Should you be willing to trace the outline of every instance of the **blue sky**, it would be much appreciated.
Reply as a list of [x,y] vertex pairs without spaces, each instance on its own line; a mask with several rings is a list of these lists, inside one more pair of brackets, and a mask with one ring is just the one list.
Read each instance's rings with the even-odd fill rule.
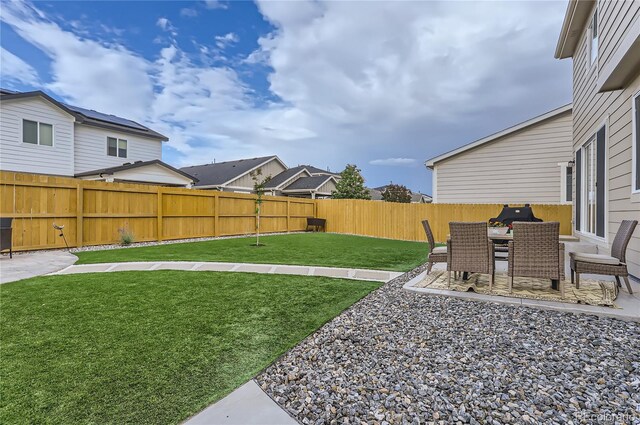
[[566,2],[329,2],[304,0],[296,2],[203,1],[77,2],[2,2],[0,75],[3,87],[21,90],[41,89],[64,101],[137,120],[171,137],[164,147],[163,160],[181,166],[272,154],[277,154],[290,166],[306,163],[339,171],[348,163],[357,163],[372,188],[392,181],[431,194],[431,176],[422,163],[429,158],[571,101],[571,62],[552,59]]

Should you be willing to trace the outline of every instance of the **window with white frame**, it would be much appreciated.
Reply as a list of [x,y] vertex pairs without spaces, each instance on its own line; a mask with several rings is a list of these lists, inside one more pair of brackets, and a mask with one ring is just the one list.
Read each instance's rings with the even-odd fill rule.
[[589,28],[589,38],[590,42],[589,51],[590,65],[593,65],[598,55],[598,40],[599,34],[598,11],[596,6]]
[[632,132],[633,136],[632,143],[632,191],[640,193],[640,91],[633,98],[633,128]]
[[596,196],[597,175],[596,174],[597,144],[594,136],[591,140],[586,143],[583,149],[585,160],[584,159],[585,170],[584,189],[583,191],[585,199],[584,204],[585,208],[583,218],[583,223],[584,227],[583,231],[594,234],[596,233],[596,211],[597,207]]
[[557,164],[561,167],[561,178],[560,185],[561,203],[572,203],[573,197],[573,193],[572,189],[573,185],[573,167],[572,163],[566,162]]
[[111,156],[123,158],[127,158],[127,140],[114,138],[112,137],[107,137],[107,155]]
[[23,122],[23,143],[47,146],[53,146],[53,125],[24,119]]

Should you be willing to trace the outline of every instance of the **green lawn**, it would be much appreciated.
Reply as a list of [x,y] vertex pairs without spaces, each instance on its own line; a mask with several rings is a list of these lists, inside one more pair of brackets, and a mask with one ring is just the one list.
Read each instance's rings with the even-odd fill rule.
[[[0,423],[177,423],[222,397],[246,381],[323,324],[377,287],[377,283],[316,277],[204,272],[156,271],[72,275],[41,277],[5,284],[0,287]],[[152,253],[170,255],[175,246],[101,253],[117,259],[151,258]],[[191,253],[199,258],[217,243],[205,243]],[[247,240],[224,241],[235,252],[246,246]],[[265,242],[282,248],[283,238],[272,238]],[[326,240],[321,236],[314,236],[314,240]],[[262,252],[274,254],[267,247]],[[387,256],[384,264],[392,264]]]
[[132,261],[212,261],[343,267],[373,269],[396,271],[408,271],[426,262],[428,244],[423,243],[324,233],[296,234],[260,237],[264,247],[251,247],[250,244],[255,242],[255,238],[238,238],[131,248],[112,250],[78,252],[79,264]]

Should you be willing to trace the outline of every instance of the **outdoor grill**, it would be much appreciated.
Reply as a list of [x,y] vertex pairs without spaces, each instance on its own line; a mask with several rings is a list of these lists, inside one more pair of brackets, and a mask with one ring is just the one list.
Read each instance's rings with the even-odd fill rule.
[[524,207],[511,207],[505,203],[502,210],[498,216],[494,218],[489,219],[489,222],[500,222],[506,225],[509,225],[516,221],[521,222],[542,222],[543,220],[535,217],[532,209],[529,204],[525,204]]

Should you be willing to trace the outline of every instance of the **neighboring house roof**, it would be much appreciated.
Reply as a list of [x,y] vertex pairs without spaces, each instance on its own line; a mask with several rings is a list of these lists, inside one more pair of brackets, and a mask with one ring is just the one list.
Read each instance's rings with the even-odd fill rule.
[[29,98],[39,97],[45,100],[69,114],[73,116],[77,123],[98,127],[115,130],[126,133],[157,139],[163,141],[168,141],[167,137],[149,128],[134,121],[113,115],[106,114],[95,111],[66,104],[58,101],[42,91],[20,92],[4,89],[0,89],[0,100],[6,101]]
[[265,186],[266,189],[277,189],[281,186],[287,183],[292,179],[299,175],[311,176],[311,173],[303,166],[296,167],[290,168],[271,178],[271,179]]
[[309,165],[298,165],[300,166],[294,168],[306,168],[309,173],[313,175],[318,175],[316,174],[325,175],[332,175],[338,177],[340,176],[340,173],[331,172],[327,170],[325,170]]
[[288,186],[284,188],[283,192],[300,191],[311,191],[319,189],[319,188],[330,180],[336,181],[333,175],[317,175],[319,176],[304,177],[296,180]]
[[185,167],[180,169],[200,179],[196,186],[222,186],[256,169],[273,160],[276,160],[282,164],[284,168],[288,167],[275,155],[269,156],[216,163]]
[[596,2],[592,0],[569,0],[560,34],[557,44],[555,54],[555,58],[562,59],[572,57],[575,52],[583,30],[590,16],[591,10]]
[[377,189],[369,189],[369,193],[371,197],[371,200],[382,200],[382,191],[381,191]]
[[433,169],[433,168],[436,163],[450,158],[493,141],[497,139],[522,130],[546,120],[571,111],[572,109],[572,104],[568,104],[518,124],[470,143],[430,159],[425,162],[426,167]]
[[117,172],[153,165],[158,165],[183,176],[195,182],[199,182],[197,178],[160,160],[143,161],[138,161],[131,163],[125,163],[120,166],[111,167],[88,171],[77,174],[74,177],[83,177],[104,174],[112,174]]
[[412,203],[416,203],[427,202],[432,200],[432,197],[428,195],[420,193],[413,193],[412,191],[411,197],[411,201]]

